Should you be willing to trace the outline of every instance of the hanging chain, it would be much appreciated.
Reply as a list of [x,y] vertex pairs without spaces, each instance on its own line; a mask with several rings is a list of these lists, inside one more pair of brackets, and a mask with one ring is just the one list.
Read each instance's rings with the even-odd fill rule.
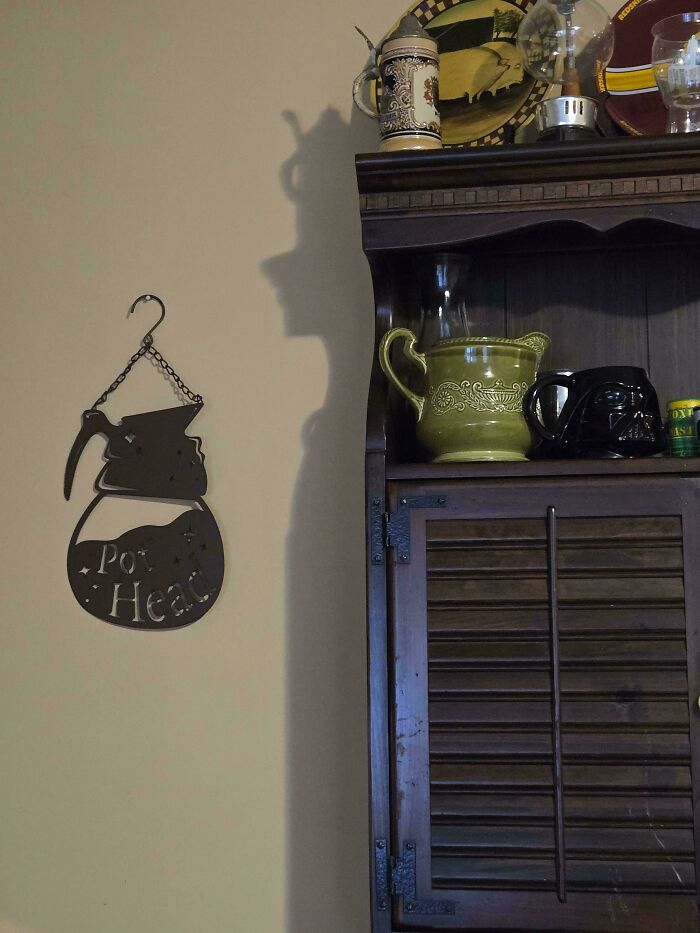
[[142,356],[147,355],[151,356],[159,367],[174,381],[179,391],[195,403],[203,403],[203,397],[191,391],[171,366],[154,346],[152,338],[149,334],[144,340],[142,345],[136,353],[132,356],[124,369],[112,383],[92,405],[92,410],[104,403],[109,394],[116,390],[126,377],[134,365]]

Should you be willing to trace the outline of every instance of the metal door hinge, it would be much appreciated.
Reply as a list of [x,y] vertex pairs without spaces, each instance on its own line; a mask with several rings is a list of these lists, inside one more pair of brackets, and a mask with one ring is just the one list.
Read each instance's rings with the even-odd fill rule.
[[375,842],[375,885],[377,906],[380,911],[389,910],[392,896],[403,896],[403,910],[414,915],[451,915],[455,913],[456,906],[455,902],[424,899],[418,899],[416,895],[416,846],[414,842],[405,842],[402,858],[389,857],[387,841],[382,839]]
[[394,549],[397,562],[404,564],[410,563],[410,510],[419,508],[426,509],[445,508],[447,500],[445,496],[425,495],[427,496],[405,496],[400,498],[395,512],[384,511],[384,501],[379,497],[372,497],[370,504],[370,533],[371,559],[373,564],[380,564],[384,562],[384,554],[390,548]]

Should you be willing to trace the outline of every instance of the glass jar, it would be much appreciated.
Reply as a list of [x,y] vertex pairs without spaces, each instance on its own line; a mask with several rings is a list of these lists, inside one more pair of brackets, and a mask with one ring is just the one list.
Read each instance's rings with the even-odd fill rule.
[[437,252],[420,257],[417,270],[420,294],[421,325],[418,337],[418,348],[420,352],[428,352],[439,340],[470,337],[467,314],[467,281],[472,262],[471,256],[454,252]]

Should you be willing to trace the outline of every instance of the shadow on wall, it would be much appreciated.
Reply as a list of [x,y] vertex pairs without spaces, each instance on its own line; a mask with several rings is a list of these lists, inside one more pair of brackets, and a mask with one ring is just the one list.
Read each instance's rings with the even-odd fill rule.
[[353,151],[375,149],[376,128],[369,122],[348,125],[336,110],[328,108],[313,127],[304,133],[292,113],[283,114],[295,134],[298,150],[282,167],[280,183],[297,208],[298,243],[294,251],[265,260],[262,270],[278,290],[288,336],[321,336],[328,354],[329,380],[323,407],[312,414],[303,427],[304,457],[296,486],[287,549],[288,866],[287,933],[313,933],[331,929],[336,933],[367,933],[369,927],[367,817],[365,602],[363,480],[365,412],[373,341],[372,297],[369,270],[361,250]]

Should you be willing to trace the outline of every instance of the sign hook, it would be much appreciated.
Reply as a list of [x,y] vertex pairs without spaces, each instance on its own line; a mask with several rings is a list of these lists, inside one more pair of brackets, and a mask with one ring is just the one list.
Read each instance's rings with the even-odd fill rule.
[[147,302],[154,300],[161,306],[161,315],[156,323],[145,335],[142,339],[142,345],[147,346],[152,345],[153,341],[152,335],[154,331],[160,324],[163,320],[165,316],[165,306],[163,302],[157,295],[145,294],[138,297],[133,303],[129,310],[128,315],[134,312],[137,304],[142,301]]

